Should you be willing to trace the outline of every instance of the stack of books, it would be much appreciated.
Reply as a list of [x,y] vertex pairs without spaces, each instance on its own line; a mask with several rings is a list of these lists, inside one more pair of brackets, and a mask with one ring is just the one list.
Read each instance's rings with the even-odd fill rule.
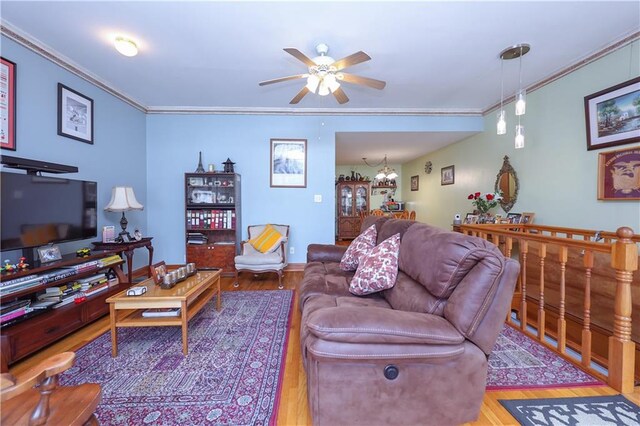
[[113,255],[108,257],[107,257],[100,260],[100,267],[104,267],[118,262],[122,260],[120,256],[118,255]]
[[1,282],[0,285],[0,295],[5,296],[22,290],[28,288],[40,285],[45,282],[45,278],[41,276],[35,275],[30,275]]
[[207,243],[207,238],[204,234],[200,233],[195,233],[189,232],[188,235],[187,240],[187,244],[191,244],[202,245]]
[[142,312],[142,317],[175,317],[180,316],[181,308],[156,308],[154,309],[148,309]]
[[32,310],[29,305],[30,305],[30,300],[14,300],[14,301],[0,305],[0,325],[3,327],[14,323],[22,317],[31,312]]
[[101,292],[107,290],[109,286],[108,280],[106,274],[101,273],[92,276],[77,280],[77,283],[81,285],[80,290],[88,297]]
[[38,301],[49,302],[54,302],[52,305],[54,309],[61,307],[74,302],[75,299],[81,291],[81,284],[77,282],[71,282],[59,286],[55,286],[47,288],[44,293],[37,296]]

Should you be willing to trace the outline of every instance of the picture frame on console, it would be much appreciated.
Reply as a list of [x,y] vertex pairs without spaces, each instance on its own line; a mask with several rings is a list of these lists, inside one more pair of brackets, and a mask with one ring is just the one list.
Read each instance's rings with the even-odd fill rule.
[[598,166],[598,200],[613,201],[640,200],[640,148],[635,147],[599,153]]
[[307,158],[306,151],[307,139],[270,139],[270,187],[297,188],[306,188],[307,176]]
[[2,91],[4,96],[0,96],[0,109],[7,112],[0,117],[0,148],[15,151],[16,149],[16,64],[13,62],[3,57],[0,57],[0,81],[6,81],[6,87],[2,87]]
[[90,98],[58,82],[58,135],[73,139],[90,144],[94,144],[94,129],[93,125],[94,111],[93,100]]
[[633,104],[640,95],[640,76],[595,93],[584,98],[587,139],[587,150],[592,150],[633,143],[640,142],[640,106]]
[[54,261],[61,260],[62,256],[59,247],[55,245],[49,245],[37,248],[38,257],[42,263],[48,263]]

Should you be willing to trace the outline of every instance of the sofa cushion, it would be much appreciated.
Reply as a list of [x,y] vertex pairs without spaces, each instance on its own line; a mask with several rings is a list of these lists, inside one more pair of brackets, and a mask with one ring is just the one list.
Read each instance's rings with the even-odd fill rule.
[[370,251],[366,256],[362,258],[355,274],[351,281],[349,288],[350,292],[357,295],[364,295],[384,290],[393,287],[395,284],[398,272],[398,260],[400,244],[400,235],[396,234],[381,243]]
[[377,233],[375,225],[372,225],[353,240],[344,254],[340,263],[340,268],[346,271],[354,271],[357,269],[362,257],[368,254],[371,249],[376,246],[376,241]]
[[382,293],[384,297],[394,309],[405,311],[426,313],[443,316],[444,308],[446,300],[435,297],[425,289],[425,287],[410,277],[401,270],[399,270],[396,283],[391,289],[386,290]]
[[464,336],[447,320],[439,316],[401,311],[392,309],[373,307],[338,307],[317,309],[306,318],[306,326],[312,334],[324,340],[353,343],[431,344],[440,345],[458,345],[464,341]]
[[268,253],[273,251],[277,249],[281,242],[284,241],[286,237],[284,236],[276,229],[270,224],[267,224],[261,233],[257,236],[249,240],[249,242],[254,248],[262,253]]
[[389,219],[382,223],[379,229],[377,239],[378,243],[383,241],[396,234],[400,234],[400,238],[401,240],[410,227],[411,227],[418,222],[409,220],[397,219]]

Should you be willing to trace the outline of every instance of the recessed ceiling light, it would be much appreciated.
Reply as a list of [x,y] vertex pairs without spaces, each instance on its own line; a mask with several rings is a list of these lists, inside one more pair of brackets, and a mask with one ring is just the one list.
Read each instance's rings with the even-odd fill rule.
[[119,36],[115,40],[114,44],[119,53],[125,56],[130,57],[137,55],[138,49],[136,43],[130,39],[124,37]]

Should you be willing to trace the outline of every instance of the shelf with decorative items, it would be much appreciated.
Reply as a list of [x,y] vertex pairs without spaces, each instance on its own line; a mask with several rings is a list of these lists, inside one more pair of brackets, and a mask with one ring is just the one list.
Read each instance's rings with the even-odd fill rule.
[[211,269],[218,268],[222,270],[222,274],[229,276],[234,274],[234,259],[239,250],[239,246],[241,239],[241,211],[240,174],[220,172],[185,173],[185,225],[186,261],[190,263],[195,263],[198,269]]

